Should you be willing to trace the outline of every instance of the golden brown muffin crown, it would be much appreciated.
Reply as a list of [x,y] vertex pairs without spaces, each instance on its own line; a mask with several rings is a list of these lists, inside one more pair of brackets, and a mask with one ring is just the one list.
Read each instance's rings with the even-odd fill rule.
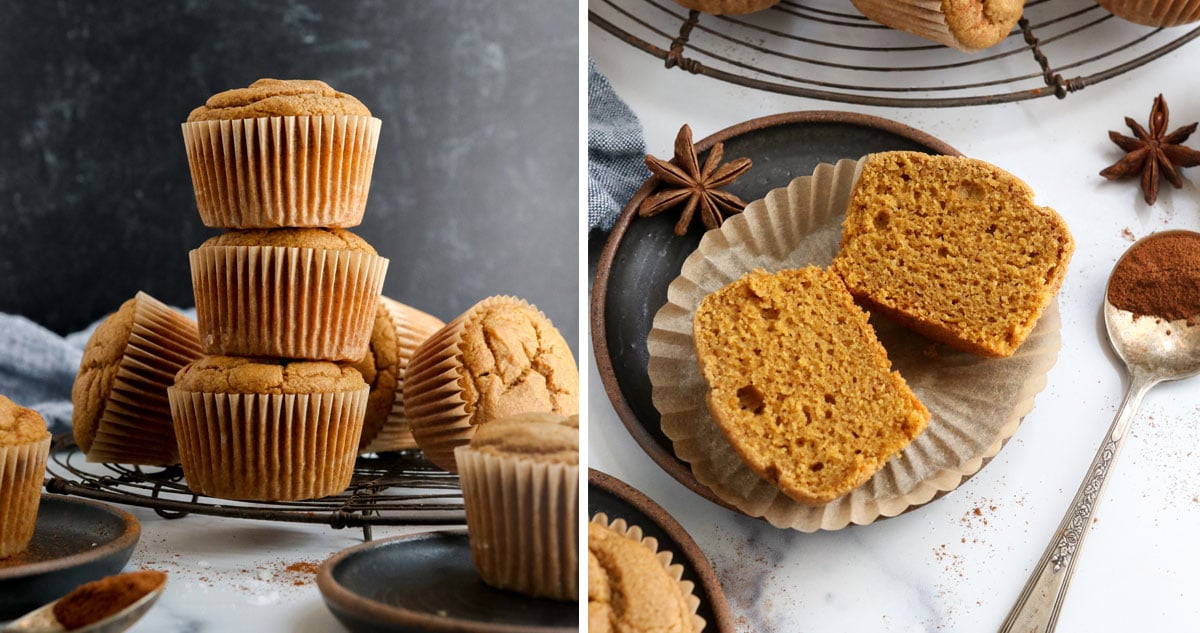
[[597,523],[588,523],[588,530],[588,591],[589,631],[652,631],[666,633],[691,633],[694,629],[690,610],[679,583],[668,575],[666,569],[649,548]]
[[370,111],[355,97],[335,90],[326,83],[319,80],[293,80],[259,79],[246,88],[231,89],[211,96],[204,105],[193,110],[188,117],[187,121],[245,119],[278,116],[315,116],[334,115],[371,116]]
[[470,447],[480,452],[511,455],[544,463],[579,464],[578,415],[567,416],[545,412],[529,412],[510,416],[481,425],[470,443]]
[[354,391],[366,386],[361,374],[352,367],[325,361],[280,360],[225,356],[207,356],[193,362],[179,371],[175,381],[176,388],[194,392],[252,394],[304,394]]
[[41,441],[50,435],[45,422],[41,415],[35,410],[18,405],[5,396],[0,395],[0,446],[8,446]]
[[337,228],[282,228],[272,229],[232,230],[204,241],[201,247],[229,246],[266,246],[292,248],[310,248],[328,250],[344,250],[362,252],[375,255],[376,251],[367,241],[350,231]]
[[73,414],[72,418],[73,434],[78,445],[84,452],[89,451],[96,434],[99,420],[114,382],[134,325],[137,297],[124,302],[119,308],[100,323],[89,339],[83,352],[79,371],[72,389]]

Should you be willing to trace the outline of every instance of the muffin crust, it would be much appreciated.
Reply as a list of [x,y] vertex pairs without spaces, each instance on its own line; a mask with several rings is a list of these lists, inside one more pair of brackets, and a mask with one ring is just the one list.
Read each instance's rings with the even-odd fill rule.
[[204,105],[193,110],[188,117],[188,121],[241,119],[280,116],[315,116],[334,115],[371,116],[370,111],[355,97],[335,90],[324,81],[316,80],[283,80],[264,78],[256,81],[246,88],[231,89],[211,96]]
[[354,391],[366,386],[361,374],[352,367],[325,361],[296,361],[225,356],[206,356],[184,367],[177,375],[175,386],[186,391],[214,393],[265,394],[303,394]]
[[125,301],[117,310],[98,325],[83,352],[80,369],[72,389],[73,412],[72,417],[73,435],[78,446],[86,453],[91,448],[106,401],[111,391],[133,328],[136,309],[136,298]]
[[470,447],[482,453],[511,455],[541,463],[557,463],[577,465],[579,460],[578,415],[566,416],[553,413],[531,412],[509,416],[481,426],[471,440]]
[[691,613],[677,581],[670,577],[662,564],[648,548],[599,524],[588,523],[588,606],[589,632],[605,631],[620,632],[690,633],[693,629]]
[[267,246],[291,248],[307,248],[364,252],[373,255],[377,254],[374,248],[365,240],[348,230],[336,228],[281,228],[273,229],[232,230],[207,240],[200,247],[231,246]]
[[41,415],[34,410],[18,405],[8,398],[0,394],[0,446],[12,446],[45,440],[50,435],[45,422]]

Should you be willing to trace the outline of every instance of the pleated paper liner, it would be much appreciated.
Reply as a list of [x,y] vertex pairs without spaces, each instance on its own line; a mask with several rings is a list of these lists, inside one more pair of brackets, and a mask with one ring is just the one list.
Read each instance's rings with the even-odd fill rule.
[[357,362],[366,355],[377,307],[388,264],[387,258],[359,251],[267,246],[211,246],[194,249],[189,253],[201,344],[207,354]]
[[694,476],[723,500],[748,515],[766,519],[775,526],[807,531],[840,529],[852,523],[863,525],[930,501],[939,494],[953,489],[983,466],[1016,431],[1023,416],[1032,410],[1035,395],[1043,389],[1061,344],[1057,303],[1052,301],[1025,342],[1011,358],[989,359],[947,349],[874,315],[870,320],[893,365],[932,414],[928,429],[859,488],[821,507],[799,504],[748,469],[718,429],[705,405],[706,384],[699,371],[692,340],[692,314],[703,297],[759,266],[771,272],[813,264],[828,267],[838,248],[846,208],[859,168],[855,160],[842,160],[835,165],[821,164],[812,175],[795,179],[785,188],[776,189],[703,237],[697,249],[684,263],[679,277],[668,287],[668,301],[656,315],[647,343],[653,403],[662,415],[662,430],[672,441],[676,456],[690,464]]
[[1139,24],[1158,27],[1176,26],[1200,21],[1200,1],[1196,0],[1097,0],[1099,5],[1117,17]]
[[404,407],[415,440],[428,459],[439,467],[456,473],[454,448],[469,442],[475,431],[460,382],[466,375],[460,349],[465,329],[494,307],[522,307],[537,312],[536,308],[518,298],[506,296],[495,296],[484,299],[439,330],[418,347],[405,372],[403,388]]
[[16,445],[0,447],[0,559],[22,552],[27,548],[33,536],[45,473],[45,466],[49,452],[51,438],[48,433],[43,440]]
[[366,204],[381,125],[380,119],[364,116],[292,116],[231,120],[198,121],[181,124],[200,216],[205,226],[222,228],[353,227],[361,223]]
[[611,521],[605,513],[601,512],[594,515],[590,521],[649,550],[663,566],[668,576],[678,583],[681,592],[684,597],[691,615],[694,633],[699,633],[703,631],[706,625],[704,618],[697,614],[701,600],[694,594],[694,582],[681,579],[685,568],[681,565],[672,563],[674,555],[671,551],[660,550],[658,542],[654,537],[644,536],[641,527],[634,525],[629,525],[622,517]]
[[398,339],[398,374],[397,381],[390,395],[392,404],[385,420],[368,436],[367,424],[364,425],[363,452],[378,452],[413,449],[418,448],[404,409],[402,389],[405,372],[417,348],[432,335],[446,324],[440,319],[387,297],[381,297],[381,303],[389,315]]
[[461,446],[455,449],[473,558],[483,580],[491,586],[532,596],[571,601],[578,599],[578,465],[540,462],[516,456],[491,454]]
[[167,393],[180,369],[203,354],[195,322],[144,292],[138,292],[136,299],[133,327],[98,421],[94,438],[86,453],[87,461],[94,462],[148,465],[167,465],[179,463],[179,456]]
[[[950,25],[942,0],[851,0],[852,4],[864,15],[874,21],[894,29],[917,35],[944,45],[968,52],[981,50],[1002,41],[1016,24],[1020,16],[1020,10],[1014,13],[1010,23],[995,25],[996,40],[983,46],[966,44],[956,36]],[[984,15],[982,22],[987,23],[988,16]],[[993,0],[982,0],[985,4]]]

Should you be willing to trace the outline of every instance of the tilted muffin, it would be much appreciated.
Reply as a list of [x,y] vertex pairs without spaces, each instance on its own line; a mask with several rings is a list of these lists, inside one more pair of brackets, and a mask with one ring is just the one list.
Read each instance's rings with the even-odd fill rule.
[[85,347],[72,391],[74,438],[88,461],[148,465],[166,465],[178,463],[178,452],[167,392],[180,368],[203,354],[195,322],[143,292],[139,292],[97,326]]
[[682,580],[683,566],[671,563],[673,556],[670,551],[660,551],[656,539],[643,536],[640,527],[627,525],[623,518],[610,522],[605,514],[599,513],[588,523],[588,633],[618,633],[628,631],[653,631],[657,633],[698,633],[704,629],[705,621],[696,614],[700,600],[693,594],[693,582]]
[[205,226],[228,228],[321,227],[350,227],[360,225],[365,209],[381,123],[356,97],[336,91],[323,81],[260,79],[246,88],[233,89],[211,96],[204,105],[192,110],[182,128],[199,211]]
[[1142,25],[1158,27],[1171,27],[1200,21],[1200,1],[1196,0],[1097,0],[1099,5],[1117,17]]
[[701,373],[708,385],[707,405],[718,427],[747,467],[795,500],[812,506],[827,503],[863,483],[926,428],[930,415],[892,366],[863,312],[835,273],[812,266],[770,274],[758,269],[704,297],[694,314],[694,342]]
[[577,538],[579,437],[577,416],[568,417],[551,413],[524,413],[496,420],[480,428],[468,444],[455,449],[473,558],[483,580],[492,586],[533,596],[562,600],[578,599],[578,565]]
[[1035,205],[1032,189],[1018,178],[987,162],[963,157],[933,156],[917,152],[884,152],[867,156],[853,190],[843,227],[841,245],[832,265],[856,299],[930,338],[963,351],[991,357],[1010,357],[1027,337],[1062,285],[1075,243],[1063,219],[1052,209]]
[[496,296],[481,301],[448,324],[424,342],[414,354],[405,373],[403,395],[406,411],[415,439],[428,458],[439,467],[455,472],[453,449],[469,442],[477,427],[492,420],[523,412],[549,412],[572,415],[578,412],[578,373],[573,355],[563,337],[536,307],[514,297]]
[[25,551],[33,537],[51,439],[44,419],[34,410],[17,405],[5,396],[0,395],[0,559]]
[[853,5],[867,17],[883,25],[919,36],[967,52],[980,51],[1003,41],[1012,31],[1023,13],[1024,0],[851,0]]
[[381,297],[372,332],[368,354],[355,365],[370,387],[370,393],[360,446],[362,452],[381,452],[418,448],[404,412],[402,393],[403,375],[417,347],[445,324],[438,318],[389,298]]
[[189,253],[201,343],[208,354],[358,362],[367,352],[388,263],[363,239],[344,229],[296,229],[231,231],[208,240]]
[[676,3],[686,8],[714,15],[732,15],[745,14],[764,10],[778,3],[781,0],[675,0]]
[[168,393],[185,477],[191,490],[214,497],[249,500],[292,500],[322,497],[341,492],[350,484],[369,390],[358,371],[349,366],[321,361],[293,361],[208,355],[181,369]]

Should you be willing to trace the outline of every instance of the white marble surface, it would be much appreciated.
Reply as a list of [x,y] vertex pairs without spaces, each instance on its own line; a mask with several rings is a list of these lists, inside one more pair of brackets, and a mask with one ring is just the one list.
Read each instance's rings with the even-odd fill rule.
[[[1091,87],[1062,101],[1050,98],[1005,105],[930,110],[881,108],[836,104],[756,91],[663,67],[661,63],[590,24],[588,52],[643,121],[649,153],[668,157],[679,124],[690,123],[698,139],[742,120],[780,112],[813,109],[851,110],[892,118],[935,135],[966,154],[999,164],[1032,184],[1040,203],[1056,208],[1069,223],[1078,245],[1060,296],[1063,350],[1046,387],[1015,437],[981,473],[944,498],[898,518],[831,533],[804,534],[780,530],[713,505],[687,490],[655,465],[632,440],[613,411],[589,353],[588,359],[589,464],[640,488],[680,521],[715,565],[740,631],[996,631],[1061,517],[1115,412],[1128,381],[1104,339],[1099,309],[1108,272],[1134,238],[1168,228],[1200,229],[1200,169],[1184,170],[1184,189],[1175,190],[1165,183],[1156,206],[1146,206],[1134,181],[1106,182],[1096,173],[1120,156],[1106,130],[1124,130],[1123,116],[1145,123],[1154,96],[1162,91],[1171,107],[1172,127],[1200,119],[1200,84],[1194,80],[1200,45],[1195,42],[1142,68]],[[1200,513],[1200,379],[1157,386],[1145,400],[1094,522],[1059,622],[1059,631],[1193,630],[1200,617],[1200,541],[1194,537]],[[1188,143],[1200,148],[1200,135]]]

